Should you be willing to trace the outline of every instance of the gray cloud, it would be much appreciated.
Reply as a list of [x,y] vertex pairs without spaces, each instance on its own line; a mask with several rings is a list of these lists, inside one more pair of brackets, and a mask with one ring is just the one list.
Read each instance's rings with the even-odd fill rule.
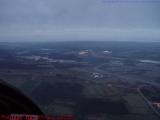
[[8,39],[15,38],[13,37],[22,39],[27,37],[31,38],[33,37],[39,39],[37,36],[43,36],[43,38],[66,38],[64,37],[79,39],[84,38],[89,39],[96,38],[100,37],[104,39],[112,36],[117,38],[133,36],[148,37],[153,38],[151,37],[160,38],[158,35],[160,27],[160,15],[159,13],[160,9],[159,4],[153,3],[128,3],[130,4],[122,3],[107,3],[102,0],[0,0],[0,38],[1,40],[8,37]]

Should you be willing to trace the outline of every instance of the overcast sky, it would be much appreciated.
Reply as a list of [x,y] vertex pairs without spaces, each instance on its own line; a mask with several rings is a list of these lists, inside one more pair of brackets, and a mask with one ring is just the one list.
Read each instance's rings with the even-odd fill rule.
[[145,2],[137,3],[133,2],[129,3],[108,3],[107,0],[0,0],[0,41],[6,41],[4,40],[13,41],[18,41],[33,40],[37,41],[50,40],[56,41],[57,40],[112,40],[110,39],[119,40],[150,40],[155,41],[160,40],[160,2]]

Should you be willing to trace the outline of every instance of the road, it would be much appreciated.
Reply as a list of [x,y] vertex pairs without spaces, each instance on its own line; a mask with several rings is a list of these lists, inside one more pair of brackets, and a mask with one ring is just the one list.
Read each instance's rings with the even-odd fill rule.
[[[152,103],[147,99],[141,91],[141,88],[145,87],[143,86],[147,86],[147,85],[140,85],[137,89],[137,91],[139,94],[145,101],[148,105],[154,112],[158,117],[160,117],[160,113],[154,108],[156,107],[153,107]],[[105,75],[109,75],[109,73],[112,77],[113,75],[113,74],[109,72],[105,71],[99,68],[106,64],[107,63],[105,63],[100,65],[99,65],[94,68],[94,70],[100,73]],[[145,84],[153,85],[154,86],[160,86],[159,84],[153,82],[147,81],[143,81],[144,83]],[[122,78],[122,76],[116,75],[114,75],[115,77]]]
[[160,113],[154,108],[156,107],[153,107],[152,103],[147,99],[141,91],[142,88],[146,86],[147,85],[142,85],[138,87],[137,90],[137,91],[139,94],[145,101],[148,105],[154,112],[158,117],[160,117]]

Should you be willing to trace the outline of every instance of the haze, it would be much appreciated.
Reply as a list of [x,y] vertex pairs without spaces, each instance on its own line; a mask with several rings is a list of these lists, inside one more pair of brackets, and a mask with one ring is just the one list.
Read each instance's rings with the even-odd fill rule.
[[103,0],[0,0],[0,41],[28,41],[26,40],[35,41],[45,41],[47,40],[51,41],[82,40],[108,40],[125,41],[123,40],[132,41],[160,41],[160,13],[159,15],[160,7],[160,2],[154,2],[144,3],[146,2],[136,3],[133,2],[129,3],[109,3]]

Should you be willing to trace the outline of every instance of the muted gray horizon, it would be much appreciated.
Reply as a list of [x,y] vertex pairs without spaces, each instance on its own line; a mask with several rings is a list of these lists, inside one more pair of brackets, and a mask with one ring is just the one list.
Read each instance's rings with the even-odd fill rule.
[[160,13],[159,15],[160,7],[160,2],[151,2],[147,3],[143,2],[137,3],[130,3],[126,2],[120,3],[109,3],[104,0],[0,0],[0,42],[10,41],[9,42],[19,41],[23,42],[24,41],[75,41],[112,41],[160,41]]

